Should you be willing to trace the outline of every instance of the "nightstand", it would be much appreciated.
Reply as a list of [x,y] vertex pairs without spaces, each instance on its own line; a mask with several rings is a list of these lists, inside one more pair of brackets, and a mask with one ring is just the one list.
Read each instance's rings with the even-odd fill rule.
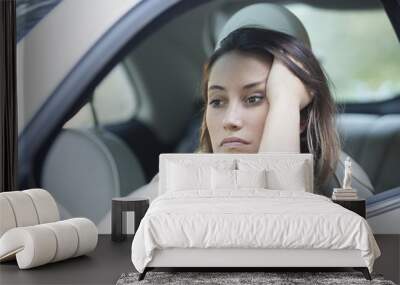
[[360,215],[361,217],[366,218],[366,208],[365,199],[347,200],[334,200],[332,199],[333,202],[338,204],[345,208],[350,210]]
[[112,235],[111,234],[112,241],[122,241],[126,239],[126,235],[123,230],[127,228],[126,222],[123,218],[124,212],[134,212],[134,220],[135,234],[140,223],[146,212],[149,206],[149,198],[134,198],[120,197],[118,198],[112,198],[112,217],[111,221]]

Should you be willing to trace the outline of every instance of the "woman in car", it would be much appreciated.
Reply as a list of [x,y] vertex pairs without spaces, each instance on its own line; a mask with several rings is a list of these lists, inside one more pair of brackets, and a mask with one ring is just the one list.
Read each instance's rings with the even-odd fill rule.
[[[224,26],[221,32],[214,52],[204,66],[202,92],[204,104],[199,146],[196,152],[211,153],[251,153],[274,152],[312,153],[314,158],[315,193],[330,196],[334,187],[340,187],[340,178],[342,169],[338,168],[339,154],[342,161],[344,154],[340,152],[340,145],[335,125],[336,108],[323,69],[311,50],[309,39],[306,31],[297,17],[284,7],[272,4],[261,3],[245,7],[233,15]],[[371,195],[372,187],[359,166],[353,162],[353,172],[360,198]],[[138,195],[146,193],[152,199],[157,196],[158,174],[149,184],[133,192]]]
[[323,183],[335,167],[338,158],[339,144],[334,122],[335,106],[324,74],[317,60],[306,45],[292,36],[260,28],[240,28],[231,33],[222,42],[220,46],[205,65],[203,80],[203,98],[205,107],[200,140],[200,150],[207,153],[228,152],[256,153],[269,152],[304,152],[313,154],[315,162],[315,176],[317,184]]

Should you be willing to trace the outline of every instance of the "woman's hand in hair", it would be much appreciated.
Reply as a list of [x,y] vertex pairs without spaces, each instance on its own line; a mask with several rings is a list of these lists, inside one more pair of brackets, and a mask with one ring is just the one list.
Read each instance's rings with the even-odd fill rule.
[[[282,61],[275,57],[272,64],[267,80],[266,89],[267,97],[269,101],[270,106],[273,106],[275,104],[295,104],[299,107],[299,111],[305,107],[311,102],[312,98],[306,89],[302,81],[288,69]],[[302,65],[297,62],[291,58],[292,61],[302,68]]]
[[300,79],[296,76],[279,60],[275,58],[273,62],[267,78],[266,90],[269,106],[263,133],[259,148],[259,153],[268,152],[285,152],[300,153],[300,110],[309,104],[311,100],[304,85]]

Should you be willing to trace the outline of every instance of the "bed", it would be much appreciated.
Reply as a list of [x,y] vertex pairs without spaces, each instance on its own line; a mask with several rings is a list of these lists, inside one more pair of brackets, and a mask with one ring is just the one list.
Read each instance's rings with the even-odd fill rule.
[[133,264],[140,274],[139,281],[145,277],[146,272],[155,268],[211,267],[236,268],[243,272],[243,268],[300,267],[350,267],[362,271],[366,279],[372,280],[369,273],[373,270],[373,262],[381,253],[368,224],[365,219],[333,202],[325,196],[314,194],[313,167],[313,158],[311,154],[264,153],[262,154],[161,154],[159,162],[159,195],[151,204],[140,224],[133,239],[131,255]]

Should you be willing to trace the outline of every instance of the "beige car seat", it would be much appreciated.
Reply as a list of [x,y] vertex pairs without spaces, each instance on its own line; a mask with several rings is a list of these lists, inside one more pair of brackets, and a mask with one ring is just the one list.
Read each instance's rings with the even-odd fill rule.
[[41,186],[49,191],[58,203],[65,211],[60,214],[64,218],[75,216],[84,216],[89,218],[97,225],[111,209],[111,202],[113,197],[125,196],[141,186],[146,182],[144,173],[139,161],[124,142],[113,134],[101,128],[92,129],[63,129],[51,147],[44,162],[42,173]]

